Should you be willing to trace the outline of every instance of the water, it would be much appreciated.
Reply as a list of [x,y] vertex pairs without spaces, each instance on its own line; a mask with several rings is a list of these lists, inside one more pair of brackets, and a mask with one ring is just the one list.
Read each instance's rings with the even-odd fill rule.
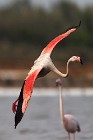
[[[59,105],[59,97],[57,93],[57,90],[53,89],[49,89],[45,90],[46,89],[39,90],[41,89],[35,89],[32,97],[29,103],[29,105],[23,118],[21,122],[15,130],[14,127],[14,114],[12,113],[11,106],[12,102],[16,99],[19,93],[20,89],[18,88],[0,88],[0,140],[50,140],[67,140],[67,133],[63,128],[60,122]],[[81,126],[82,132],[78,133],[76,133],[76,140],[93,140],[93,89],[63,89],[63,95],[64,109],[65,113],[69,113],[75,116],[79,122]]]

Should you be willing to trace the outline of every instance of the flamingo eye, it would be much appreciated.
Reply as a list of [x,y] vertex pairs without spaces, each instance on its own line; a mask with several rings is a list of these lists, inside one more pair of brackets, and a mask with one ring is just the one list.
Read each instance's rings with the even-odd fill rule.
[[79,58],[76,56],[74,56],[74,59]]

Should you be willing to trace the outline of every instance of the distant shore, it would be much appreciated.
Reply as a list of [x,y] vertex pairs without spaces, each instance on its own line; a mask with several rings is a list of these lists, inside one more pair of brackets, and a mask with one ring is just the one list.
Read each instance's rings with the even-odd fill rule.
[[[85,66],[79,67],[76,65],[72,66],[71,64],[69,72],[70,73],[68,77],[66,78],[61,78],[63,81],[63,86],[66,87],[93,87],[93,66]],[[30,70],[19,69],[13,70],[15,69],[0,69],[0,84],[1,88],[3,86],[11,87],[9,86],[17,87],[21,86],[29,71]],[[51,71],[48,75],[40,79],[37,79],[35,82],[35,87],[55,87],[55,80],[60,77],[52,72]],[[61,68],[58,68],[59,70],[64,73],[65,73],[65,68],[62,69],[62,71],[61,70]]]

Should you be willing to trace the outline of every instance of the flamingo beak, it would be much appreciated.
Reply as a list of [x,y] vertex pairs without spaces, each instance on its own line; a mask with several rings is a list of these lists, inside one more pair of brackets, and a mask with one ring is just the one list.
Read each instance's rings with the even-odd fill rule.
[[77,61],[81,63],[82,64],[83,64],[82,59],[78,56],[76,60]]
[[80,59],[80,63],[83,64],[81,57]]

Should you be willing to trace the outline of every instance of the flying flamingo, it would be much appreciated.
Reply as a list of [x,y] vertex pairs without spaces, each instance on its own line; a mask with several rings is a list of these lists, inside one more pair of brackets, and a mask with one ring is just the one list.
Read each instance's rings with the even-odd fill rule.
[[58,86],[60,95],[59,97],[60,109],[60,113],[61,121],[63,125],[63,126],[68,133],[68,139],[70,140],[70,133],[73,133],[73,139],[75,140],[75,133],[76,131],[79,132],[81,131],[80,126],[78,122],[75,117],[69,114],[64,114],[63,104],[62,97],[62,86],[61,88],[62,83],[60,79],[57,79],[56,82],[56,86]]
[[[59,41],[60,41],[66,37],[71,33],[77,30],[79,27],[81,23],[80,21],[79,25],[72,28],[71,28],[64,33],[58,36],[51,41],[43,50],[40,55],[34,62],[34,64],[31,69],[23,83],[22,90],[21,88],[20,94],[18,98],[12,105],[12,110],[15,114],[15,129],[16,127],[21,120],[26,110],[28,104],[28,100],[29,101],[32,94],[33,87],[34,83],[37,78],[42,77],[49,73],[51,71],[52,71],[61,76],[62,77],[67,77],[68,75],[68,70],[67,68],[67,73],[65,74],[61,73],[54,65],[50,57],[51,54],[53,49]],[[80,61],[80,57],[75,57],[76,61]],[[18,105],[17,103],[18,101]],[[68,68],[68,65],[67,66]]]

